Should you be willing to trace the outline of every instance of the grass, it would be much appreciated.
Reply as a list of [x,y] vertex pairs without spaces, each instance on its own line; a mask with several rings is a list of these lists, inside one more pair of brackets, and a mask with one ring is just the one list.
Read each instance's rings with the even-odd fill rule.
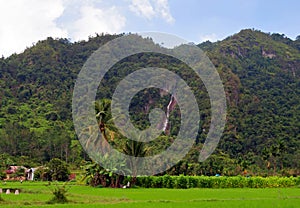
[[67,204],[56,204],[50,205],[46,203],[53,197],[50,189],[46,187],[47,182],[17,182],[7,182],[7,185],[0,184],[0,188],[20,188],[22,192],[18,195],[10,194],[11,195],[1,194],[4,202],[0,202],[0,207],[56,207],[99,207],[134,208],[141,207],[145,208],[150,207],[160,208],[205,207],[220,207],[224,208],[229,207],[262,207],[266,208],[287,207],[293,208],[299,207],[300,201],[300,188],[277,188],[255,189],[245,188],[223,189],[134,189],[121,189],[99,188],[94,188],[87,186],[78,185],[74,183],[69,184],[70,188],[66,196],[70,202]]

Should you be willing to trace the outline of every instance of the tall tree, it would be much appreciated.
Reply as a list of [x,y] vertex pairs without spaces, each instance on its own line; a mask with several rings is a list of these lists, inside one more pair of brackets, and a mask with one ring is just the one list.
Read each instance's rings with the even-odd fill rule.
[[[137,171],[140,165],[142,165],[142,161],[141,158],[146,156],[148,152],[149,149],[145,147],[145,143],[129,139],[128,139],[124,146],[123,151],[126,155],[134,156],[129,159],[131,173],[133,177],[132,179],[132,183],[135,184],[137,175]],[[139,135],[140,138],[143,135]]]
[[102,99],[100,100],[95,102],[95,106],[96,116],[98,122],[98,126],[100,130],[101,134],[101,135],[107,142],[104,141],[100,144],[102,148],[107,149],[108,142],[113,142],[115,138],[118,134],[116,127],[114,125],[113,119],[111,113],[111,100],[109,99]]

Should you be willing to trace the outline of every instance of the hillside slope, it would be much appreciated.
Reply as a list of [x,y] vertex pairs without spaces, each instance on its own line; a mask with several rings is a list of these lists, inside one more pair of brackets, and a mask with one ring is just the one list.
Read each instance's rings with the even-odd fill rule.
[[246,30],[240,32],[222,41],[213,44],[207,49],[209,57],[213,60],[214,64],[224,71],[230,71],[235,75],[236,81],[227,82],[227,85],[231,85],[234,90],[229,90],[228,101],[230,103],[229,114],[228,132],[224,136],[221,146],[222,149],[226,149],[233,155],[239,155],[244,158],[253,158],[253,153],[274,161],[276,157],[280,157],[280,162],[282,166],[288,166],[290,165],[298,167],[299,153],[296,147],[299,147],[300,117],[299,110],[300,96],[300,61],[299,40],[293,41],[279,34],[266,34],[260,31]]
[[[225,173],[230,165],[231,171],[236,167],[249,169],[253,172],[258,171],[264,172],[268,171],[284,173],[299,174],[300,164],[300,53],[300,39],[293,41],[280,34],[267,34],[260,31],[247,29],[215,43],[206,42],[199,45],[206,53],[218,70],[225,87],[228,107],[227,125],[223,136],[215,153],[207,162],[200,165],[194,160],[206,134],[199,135],[199,145],[195,145],[193,152],[174,169],[169,171],[175,174],[182,172],[189,174],[188,167],[193,166],[190,170],[200,174],[212,174],[216,172]],[[48,38],[27,49],[21,54],[15,54],[7,58],[0,58],[0,152],[8,154],[17,158],[21,156],[32,158],[35,162],[40,163],[55,157],[59,157],[69,162],[79,161],[86,156],[78,145],[77,137],[74,132],[72,123],[71,104],[72,92],[77,75],[87,58],[99,47],[108,41],[118,37],[118,35],[99,35],[86,41],[71,43],[65,39],[56,39]],[[131,70],[129,64],[134,62],[134,57],[118,65],[115,70],[122,69],[123,75],[119,74],[113,78],[119,79]],[[200,129],[209,128],[209,104],[207,100],[202,103],[204,120]],[[111,96],[113,90],[112,83],[107,79],[108,86],[99,90],[98,96]],[[152,54],[139,57],[144,64],[149,63],[155,66],[157,58]],[[147,116],[147,112],[141,111],[146,106],[140,106],[137,100],[133,109],[137,115]],[[198,89],[198,100],[203,97],[207,98],[200,80],[199,85],[195,84],[194,89]],[[140,96],[148,97],[153,102],[160,99],[153,91]],[[192,78],[188,71],[179,71],[175,68],[178,72],[188,80]],[[178,109],[173,112],[174,123],[173,128],[175,133],[179,124],[175,122]],[[136,124],[145,128],[149,123],[139,120]],[[158,106],[165,106],[169,102],[166,97]],[[144,66],[135,63],[137,68]],[[166,61],[170,66],[175,63]]]

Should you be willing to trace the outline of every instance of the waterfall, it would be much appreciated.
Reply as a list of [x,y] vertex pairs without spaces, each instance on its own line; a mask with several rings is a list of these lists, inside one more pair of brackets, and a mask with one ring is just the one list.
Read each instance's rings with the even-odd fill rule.
[[170,113],[173,109],[176,103],[175,97],[172,94],[168,105],[166,111],[166,116],[163,127],[163,131],[167,134],[167,133],[169,130],[170,129],[169,120]]

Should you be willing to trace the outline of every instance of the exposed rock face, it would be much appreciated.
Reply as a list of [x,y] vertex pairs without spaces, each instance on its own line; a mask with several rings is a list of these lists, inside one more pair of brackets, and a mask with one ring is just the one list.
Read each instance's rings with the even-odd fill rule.
[[266,58],[270,58],[271,59],[276,57],[276,54],[271,52],[265,51],[263,48],[262,50],[262,56]]

